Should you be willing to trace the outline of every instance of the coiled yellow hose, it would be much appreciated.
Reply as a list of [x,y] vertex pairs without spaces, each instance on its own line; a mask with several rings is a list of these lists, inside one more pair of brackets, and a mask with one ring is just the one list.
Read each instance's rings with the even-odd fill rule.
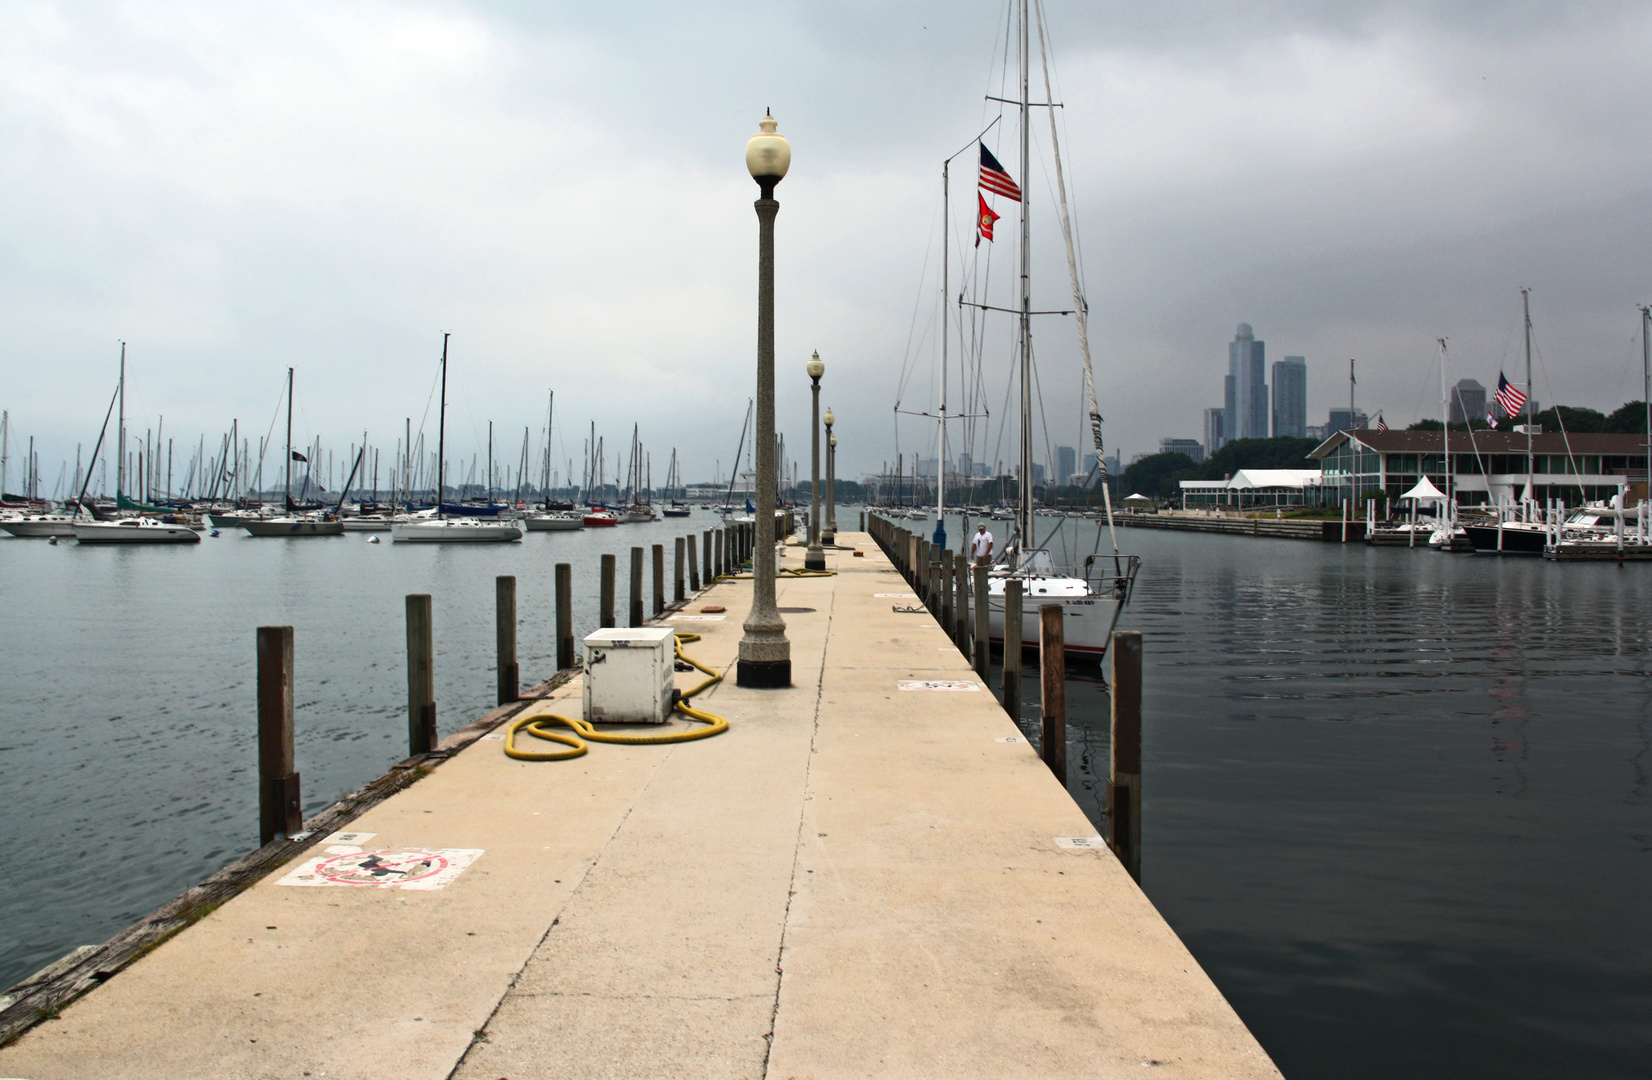
[[[529,761],[555,761],[576,758],[589,752],[588,741],[627,745],[653,745],[686,742],[713,736],[729,729],[728,721],[721,716],[692,708],[686,701],[722,680],[722,675],[683,652],[682,643],[699,640],[699,634],[676,632],[674,639],[674,655],[708,676],[704,681],[679,696],[673,709],[708,726],[651,735],[638,735],[598,731],[583,719],[566,717],[555,714],[531,714],[513,721],[507,730],[504,745],[506,755],[514,759]],[[515,739],[519,732],[544,740],[564,745],[570,749],[555,751],[533,751],[516,748]],[[571,729],[571,733],[555,729],[559,727]]]

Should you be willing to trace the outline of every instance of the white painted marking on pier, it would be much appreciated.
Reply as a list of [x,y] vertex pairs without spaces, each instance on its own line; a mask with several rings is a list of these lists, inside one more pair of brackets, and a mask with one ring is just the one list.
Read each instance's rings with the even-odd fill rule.
[[331,844],[361,845],[374,838],[378,834],[370,832],[346,831],[337,831],[325,838],[324,843]]
[[1008,737],[998,737],[995,741],[1002,743],[1024,743],[1028,741],[1025,738],[1017,736],[1012,736]]
[[917,594],[908,592],[902,593],[873,593],[874,598],[916,598]]
[[346,887],[393,888],[423,891],[440,889],[450,883],[484,853],[484,849],[447,849],[391,848],[322,856],[310,859],[278,882],[282,886],[311,887],[341,886]]
[[1100,835],[1084,837],[1057,837],[1053,838],[1058,847],[1071,850],[1103,850],[1107,847],[1104,840]]
[[488,740],[503,740],[505,737],[503,733],[495,732],[483,736],[483,739]]
[[327,854],[335,855],[356,854],[360,853],[363,849],[357,846],[351,845],[329,845],[324,849]]
[[898,686],[901,691],[928,691],[965,692],[980,691],[980,686],[972,682],[947,680],[907,680],[899,682]]
[[692,621],[724,621],[727,617],[723,615],[677,614],[673,614],[667,618],[671,620]]

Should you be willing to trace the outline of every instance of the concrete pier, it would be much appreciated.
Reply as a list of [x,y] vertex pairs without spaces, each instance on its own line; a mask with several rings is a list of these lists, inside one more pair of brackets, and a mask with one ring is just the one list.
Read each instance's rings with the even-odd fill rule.
[[[564,762],[515,762],[495,737],[481,737],[345,827],[366,836],[346,845],[324,839],[0,1051],[0,1077],[57,1078],[301,1077],[394,1078],[772,1077],[776,1080],[881,1077],[1278,1077],[1271,1061],[1002,710],[937,620],[900,597],[911,590],[865,534],[841,533],[825,557],[837,576],[777,580],[791,644],[793,687],[742,690],[729,678],[694,703],[730,719],[727,733],[694,743],[639,747],[593,744],[588,755]],[[439,889],[281,885],[282,879],[331,847],[469,852],[470,864]],[[663,621],[704,636],[685,651],[731,676],[753,585],[749,579],[720,582]],[[546,700],[512,707],[580,715],[577,679]]]

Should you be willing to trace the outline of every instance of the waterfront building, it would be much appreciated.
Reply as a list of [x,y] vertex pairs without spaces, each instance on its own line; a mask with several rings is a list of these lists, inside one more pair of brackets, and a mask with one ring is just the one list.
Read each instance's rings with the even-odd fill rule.
[[1263,438],[1269,437],[1269,405],[1265,366],[1265,343],[1255,340],[1253,328],[1247,323],[1240,323],[1235,338],[1229,345],[1229,372],[1225,386],[1225,405],[1227,413],[1224,423],[1224,432],[1228,440]]
[[1214,456],[1224,443],[1224,409],[1219,407],[1204,409],[1204,435],[1203,442],[1207,456]]
[[1458,424],[1482,420],[1487,416],[1487,393],[1485,387],[1476,380],[1466,378],[1459,381],[1454,387],[1450,396],[1449,409],[1450,422]]
[[1077,453],[1074,447],[1068,446],[1056,446],[1055,451],[1056,457],[1055,474],[1063,485],[1073,482],[1070,479],[1077,470]]
[[1272,366],[1273,437],[1281,437],[1306,438],[1307,395],[1305,358],[1300,356],[1287,356]]
[[1258,507],[1277,507],[1318,505],[1320,501],[1321,472],[1315,469],[1241,469],[1223,481],[1179,481],[1182,509],[1222,507],[1237,510]]
[[[1526,434],[1510,431],[1454,432],[1450,441],[1452,477],[1447,488],[1443,431],[1341,430],[1333,433],[1308,456],[1320,462],[1322,496],[1331,505],[1349,498],[1358,506],[1367,491],[1382,490],[1394,501],[1425,476],[1440,490],[1450,492],[1460,505],[1517,504],[1526,496],[1542,504],[1553,497],[1572,505],[1607,499],[1631,490],[1632,476],[1637,495],[1646,469],[1646,435],[1637,433],[1544,433],[1531,436],[1532,459],[1528,467]],[[1526,493],[1529,466],[1532,491]]]
[[1172,438],[1160,438],[1159,450],[1160,454],[1171,453],[1183,453],[1197,463],[1202,462],[1205,458],[1204,446],[1198,441],[1192,439]]

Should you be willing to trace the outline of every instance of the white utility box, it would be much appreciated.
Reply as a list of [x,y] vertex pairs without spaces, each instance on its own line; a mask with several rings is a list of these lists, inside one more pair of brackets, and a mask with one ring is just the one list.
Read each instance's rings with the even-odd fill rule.
[[625,629],[607,628],[584,637],[583,678],[583,718],[590,723],[665,723],[673,708],[674,672],[674,631],[670,628],[642,627]]

